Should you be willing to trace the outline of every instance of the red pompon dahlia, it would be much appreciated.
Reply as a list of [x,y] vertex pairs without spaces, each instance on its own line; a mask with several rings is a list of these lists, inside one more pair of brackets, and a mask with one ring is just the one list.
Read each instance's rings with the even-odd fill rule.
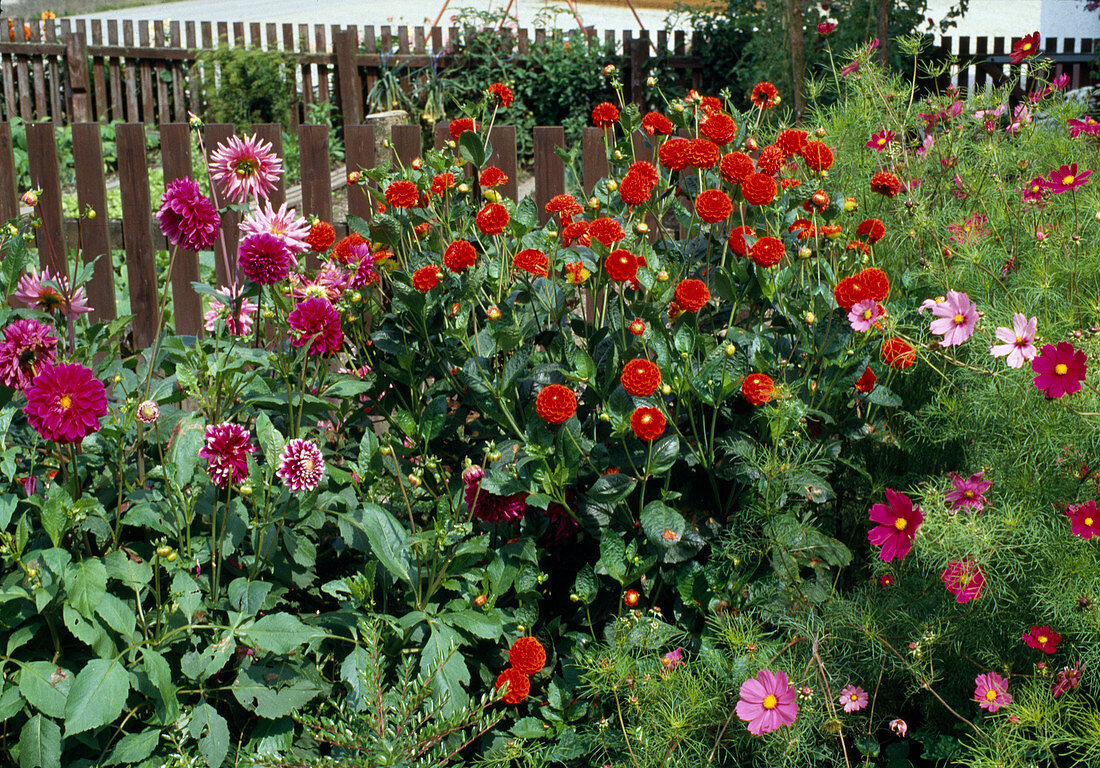
[[883,341],[880,352],[880,356],[883,362],[894,369],[902,370],[911,367],[915,362],[916,356],[914,348],[902,339],[895,337]]
[[738,150],[727,154],[722,157],[719,164],[719,171],[725,181],[735,185],[741,184],[752,174],[756,172],[754,163],[748,155]]
[[384,193],[387,204],[395,208],[410,209],[418,206],[420,199],[420,195],[415,183],[407,180],[399,180],[390,183],[385,189]]
[[330,223],[319,220],[316,220],[311,226],[306,242],[314,252],[321,253],[327,250],[332,246],[335,241],[335,231],[333,227]]
[[444,264],[451,272],[459,274],[475,264],[477,259],[477,254],[472,244],[465,240],[456,240],[447,247],[444,253]]
[[679,137],[674,137],[665,141],[658,150],[658,160],[661,165],[674,171],[679,171],[688,167],[691,163],[690,152],[691,142],[687,139]]
[[539,393],[536,399],[536,411],[541,418],[549,424],[554,425],[564,423],[576,412],[577,406],[576,396],[569,387],[559,384],[552,384],[543,388]]
[[501,108],[505,109],[511,106],[514,100],[514,95],[511,89],[505,84],[498,82],[494,82],[486,89],[486,94],[497,101]]
[[652,441],[664,433],[667,423],[665,416],[657,407],[639,407],[632,413],[630,421],[632,430],[637,438],[646,442]]
[[830,168],[835,160],[832,152],[828,146],[821,142],[817,141],[809,141],[805,145],[802,150],[801,154],[808,169],[815,172],[820,173]]
[[162,198],[162,203],[156,215],[162,233],[171,245],[181,247],[189,251],[200,251],[209,249],[216,239],[220,223],[220,217],[212,202],[202,195],[199,185],[187,176],[170,181]]
[[753,405],[759,406],[770,402],[775,389],[774,381],[767,374],[755,373],[747,376],[742,383],[741,392],[747,401]]
[[708,289],[702,281],[694,279],[684,279],[677,285],[674,294],[677,305],[685,312],[697,312],[705,306],[711,297]]
[[647,181],[641,174],[637,174],[631,171],[626,174],[619,186],[618,192],[623,202],[629,206],[639,206],[649,202],[654,186]]
[[275,473],[287,486],[292,491],[309,491],[317,488],[324,474],[326,464],[320,448],[316,443],[302,439],[293,439],[288,441],[279,457],[279,466]]
[[44,439],[62,443],[74,443],[82,441],[85,436],[100,429],[100,419],[107,414],[108,407],[104,384],[87,368],[78,364],[65,364],[46,368],[35,376],[25,390],[27,401],[23,409],[29,423]]
[[238,483],[248,475],[248,455],[256,451],[257,447],[250,443],[250,431],[237,424],[223,423],[215,425],[208,425],[205,430],[205,443],[199,453],[200,457],[208,459],[208,469],[213,485],[224,490],[234,483]]
[[785,246],[780,239],[770,236],[758,238],[749,251],[749,256],[758,266],[766,268],[780,264],[785,254]]
[[659,173],[652,163],[643,160],[634,162],[628,167],[627,175],[633,175],[645,183],[652,187],[656,186],[660,179]]
[[780,131],[775,140],[775,144],[783,150],[785,157],[801,154],[807,143],[807,139],[808,135],[806,131],[795,129],[785,129]]
[[614,219],[606,218],[598,218],[592,221],[589,227],[589,234],[591,238],[600,242],[604,245],[610,248],[617,242],[624,239],[625,235],[619,222]]
[[428,265],[418,269],[413,273],[412,282],[414,289],[425,294],[440,283],[441,270],[437,265]]
[[448,190],[455,187],[455,177],[453,173],[442,173],[434,175],[430,187],[430,192],[435,195],[441,195]]
[[0,342],[0,384],[19,390],[25,389],[39,372],[53,365],[58,341],[52,332],[53,328],[34,319],[18,319],[3,329],[4,340]]
[[462,133],[469,131],[477,131],[477,125],[473,118],[458,118],[451,121],[448,127],[448,132],[451,140],[458,141]]
[[547,657],[545,649],[535,637],[519,637],[512,645],[509,652],[509,661],[513,669],[525,675],[533,675],[542,670],[546,663]]
[[720,190],[705,190],[698,195],[695,202],[695,210],[703,222],[711,224],[724,221],[729,217],[733,209],[732,203],[728,195]]
[[606,128],[615,124],[619,118],[619,111],[617,107],[609,102],[602,102],[595,107],[592,112],[592,121],[594,126],[601,128]]
[[737,125],[734,119],[728,115],[719,112],[710,114],[700,121],[699,130],[701,136],[719,145],[729,144],[735,137],[737,132]]
[[625,364],[621,375],[621,383],[623,387],[629,394],[640,397],[647,397],[653,395],[661,384],[662,378],[660,370],[656,364],[649,360],[640,358],[631,360]]
[[563,247],[568,247],[575,244],[585,247],[589,246],[591,242],[590,229],[590,223],[582,220],[568,223],[564,225],[561,232],[562,241]]
[[583,213],[583,208],[577,200],[572,195],[566,194],[560,194],[553,197],[545,206],[546,213],[559,213],[563,220]]
[[874,192],[881,194],[889,198],[895,197],[901,189],[901,182],[894,174],[887,172],[878,172],[870,179],[870,189]]
[[247,236],[241,240],[238,249],[238,262],[242,272],[253,282],[263,285],[269,285],[280,282],[286,279],[291,266],[293,257],[282,238],[268,233],[261,233]]
[[698,139],[690,140],[687,150],[687,155],[689,163],[692,167],[703,169],[708,169],[714,167],[719,161],[721,154],[719,147],[713,142],[707,139],[702,138]]
[[495,187],[507,183],[509,178],[502,170],[495,166],[488,166],[479,176],[478,182],[480,187],[489,188]]
[[756,232],[750,226],[740,226],[733,229],[730,234],[728,240],[728,245],[733,252],[739,256],[746,256],[749,252],[749,246],[745,239],[746,236],[751,237],[756,237]]
[[528,676],[513,668],[509,667],[502,672],[496,679],[495,687],[497,690],[506,689],[501,701],[508,704],[515,705],[526,699],[530,692],[530,683]]
[[479,230],[482,234],[490,236],[501,234],[509,223],[510,217],[506,207],[497,203],[488,203],[476,214],[476,223]]
[[774,201],[778,190],[777,184],[771,176],[761,173],[751,173],[742,183],[742,195],[745,201],[754,206],[761,206],[769,204]]
[[760,153],[757,160],[757,166],[760,172],[773,176],[782,168],[786,158],[782,149],[775,145],[770,145],[763,148]]
[[299,303],[287,318],[287,323],[292,332],[292,344],[297,348],[309,343],[308,353],[312,355],[323,355],[337,352],[341,349],[344,336],[338,311],[328,300],[318,297],[311,297]]
[[673,130],[673,126],[669,118],[662,114],[657,112],[649,112],[643,117],[641,125],[643,131],[651,136],[667,136],[671,134]]
[[751,93],[750,98],[751,102],[759,109],[767,109],[779,104],[779,96],[777,88],[770,82],[764,81],[755,85]]
[[856,231],[857,235],[865,238],[868,244],[873,245],[884,237],[885,233],[885,228],[883,222],[875,217],[861,222]]
[[545,278],[549,276],[549,259],[546,254],[536,249],[529,249],[520,250],[513,258],[513,267],[531,275]]

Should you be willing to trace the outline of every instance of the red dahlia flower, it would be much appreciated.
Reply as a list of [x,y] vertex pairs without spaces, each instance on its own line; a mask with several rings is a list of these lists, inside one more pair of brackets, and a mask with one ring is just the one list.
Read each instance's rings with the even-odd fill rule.
[[684,279],[678,284],[674,294],[676,302],[680,309],[687,312],[697,312],[705,306],[711,297],[706,285],[701,281],[693,279]]
[[472,244],[465,240],[456,240],[447,247],[444,253],[444,264],[451,272],[459,274],[475,264],[477,259],[477,254]]
[[601,128],[606,128],[615,124],[619,118],[619,111],[617,107],[609,102],[602,102],[595,107],[592,112],[592,121],[594,126]]
[[576,412],[577,406],[576,396],[570,388],[560,384],[552,384],[543,388],[539,393],[536,399],[536,411],[541,418],[549,424],[554,425],[564,423]]
[[247,456],[258,449],[250,443],[250,431],[237,424],[223,423],[215,425],[208,425],[205,430],[205,443],[199,453],[200,457],[208,459],[208,471],[214,486],[225,490],[230,484],[241,482],[248,474]]
[[767,374],[755,373],[747,376],[741,386],[741,393],[750,404],[758,406],[769,403],[775,390],[774,382]]
[[547,657],[545,649],[535,637],[519,637],[512,645],[509,652],[509,661],[513,669],[523,674],[532,675],[542,670],[546,663]]
[[413,287],[419,292],[426,293],[439,284],[441,271],[439,267],[435,265],[428,265],[418,269],[413,273],[412,280]]
[[661,384],[662,378],[659,368],[655,363],[646,359],[635,359],[625,363],[621,376],[621,383],[624,389],[633,396],[646,397],[653,395]]
[[728,195],[720,190],[705,190],[699,194],[695,202],[695,210],[703,222],[710,224],[716,223],[726,220],[732,212],[733,208],[732,203]]
[[667,422],[663,414],[657,407],[638,407],[632,414],[630,422],[632,430],[638,439],[647,442],[654,440],[664,432]]
[[480,233],[490,236],[501,234],[509,223],[510,217],[506,207],[497,203],[488,203],[478,213],[475,220]]
[[673,130],[673,126],[669,118],[658,112],[649,112],[643,117],[641,125],[643,131],[652,136],[658,135],[667,136],[671,134]]
[[495,686],[496,690],[507,689],[502,698],[503,702],[514,705],[519,703],[526,699],[530,692],[530,684],[528,676],[509,666],[498,676]]

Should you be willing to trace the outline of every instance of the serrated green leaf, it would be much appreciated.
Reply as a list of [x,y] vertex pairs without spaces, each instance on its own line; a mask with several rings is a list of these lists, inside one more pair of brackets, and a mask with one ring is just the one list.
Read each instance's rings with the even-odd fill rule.
[[86,664],[73,681],[65,706],[65,733],[66,737],[113,722],[122,712],[130,685],[127,672],[117,659],[93,659]]
[[204,702],[196,706],[192,712],[188,728],[192,737],[197,739],[200,752],[209,768],[219,768],[225,761],[229,748],[229,732],[227,722],[211,704]]
[[69,603],[87,618],[94,616],[96,606],[106,594],[107,570],[102,561],[97,558],[86,558],[70,565],[65,574],[65,586]]
[[598,592],[596,577],[592,569],[591,565],[586,563],[580,570],[575,578],[574,592],[583,604],[590,605],[595,599]]
[[111,593],[107,593],[100,600],[96,606],[95,611],[109,627],[120,634],[124,639],[131,641],[135,639],[136,617],[133,609],[125,602]]
[[150,582],[153,576],[152,568],[145,561],[136,561],[121,550],[116,550],[105,556],[104,563],[106,567],[108,578],[117,580],[130,589],[139,589]]
[[287,613],[274,613],[263,617],[250,626],[242,630],[242,634],[251,640],[257,649],[278,654],[287,654],[304,644],[322,636],[322,632],[301,622],[297,617]]
[[143,761],[151,755],[159,742],[160,731],[156,729],[148,729],[142,732],[127,734],[121,738],[115,746],[104,765],[128,764]]
[[61,734],[59,726],[51,720],[40,714],[36,714],[26,722],[20,732],[19,745],[19,768],[60,768],[61,748]]
[[73,674],[68,670],[64,669],[49,661],[34,661],[23,664],[19,677],[19,692],[27,702],[49,717],[59,718],[64,717],[66,701],[73,683]]
[[463,610],[446,614],[441,618],[449,624],[464,630],[478,637],[487,639],[500,637],[501,625],[499,617],[470,610]]

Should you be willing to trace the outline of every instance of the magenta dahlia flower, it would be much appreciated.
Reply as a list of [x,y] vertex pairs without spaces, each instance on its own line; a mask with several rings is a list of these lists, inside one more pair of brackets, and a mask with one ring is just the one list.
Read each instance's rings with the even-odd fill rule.
[[1071,505],[1064,511],[1071,521],[1071,532],[1075,535],[1087,540],[1100,535],[1100,512],[1097,508],[1095,501],[1090,500],[1078,505]]
[[302,439],[292,439],[287,443],[279,457],[279,466],[275,474],[281,478],[291,491],[311,491],[318,486],[324,474],[326,464],[320,448],[316,443]]
[[880,557],[883,561],[888,562],[894,559],[902,560],[910,551],[915,533],[923,521],[923,515],[919,506],[914,506],[908,496],[886,488],[887,504],[874,504],[869,512],[870,521],[878,524],[868,532],[868,539],[872,545],[881,546]]
[[1065,395],[1073,394],[1080,390],[1087,371],[1087,357],[1084,351],[1076,350],[1071,342],[1059,342],[1057,346],[1050,344],[1044,345],[1039,354],[1031,362],[1032,371],[1037,374],[1033,379],[1035,386],[1042,391],[1048,399],[1058,399]]
[[849,685],[841,690],[838,702],[842,705],[845,712],[850,713],[858,711],[867,706],[869,699],[867,692],[859,686],[853,685]]
[[[252,316],[258,308],[257,304],[247,299],[240,299],[241,288],[236,286],[221,286],[218,291],[229,299],[229,306],[225,305],[214,299],[210,299],[208,311],[204,314],[204,328],[210,332],[216,332],[222,323],[230,334],[236,336],[246,336],[250,334],[253,326]],[[231,310],[234,306],[237,310],[235,316]]]
[[234,135],[225,143],[219,145],[211,155],[211,174],[229,200],[242,204],[249,196],[266,199],[282,174],[282,161],[274,154],[271,143],[260,140],[255,134],[243,139]]
[[1025,362],[1034,359],[1037,353],[1034,343],[1037,330],[1037,317],[1031,317],[1029,321],[1022,313],[1014,313],[1012,328],[998,327],[995,332],[996,338],[1004,343],[990,346],[990,353],[995,357],[1005,356],[1007,366],[1014,368],[1021,368]]
[[969,508],[980,512],[988,501],[983,494],[992,486],[992,482],[982,480],[984,470],[976,473],[965,479],[953,472],[948,475],[954,488],[945,493],[945,500],[950,503],[953,511]]
[[197,252],[209,249],[216,239],[220,223],[220,217],[212,202],[202,194],[199,185],[189,177],[182,177],[169,182],[156,215],[162,233],[171,245]]
[[0,344],[0,382],[12,389],[24,390],[39,371],[53,364],[58,340],[52,333],[52,327],[33,319],[19,319],[3,329],[4,339]]
[[29,273],[19,278],[16,291],[12,294],[12,298],[27,307],[36,308],[49,312],[60,311],[70,320],[74,320],[80,314],[92,312],[92,308],[87,305],[87,298],[83,287],[70,291],[68,280],[64,275],[53,277],[47,267],[40,273],[32,266]]
[[493,523],[514,523],[522,518],[527,507],[525,494],[520,493],[503,496],[495,494],[481,488],[481,481],[484,476],[484,471],[480,466],[474,465],[464,470],[461,477],[465,486],[464,498],[473,517],[484,522]]
[[349,257],[348,266],[350,270],[348,281],[348,287],[354,290],[373,282],[375,277],[374,268],[375,259],[368,243],[354,244],[349,249]]
[[268,233],[251,234],[241,240],[238,251],[238,263],[243,273],[252,281],[262,285],[270,285],[286,279],[294,258],[282,238]]
[[967,294],[955,291],[948,291],[945,300],[936,304],[932,309],[932,314],[937,318],[930,323],[931,333],[944,336],[940,346],[953,346],[961,344],[968,340],[972,335],[979,316],[976,306],[971,302]]
[[240,224],[240,230],[247,235],[266,233],[280,238],[292,255],[293,264],[297,264],[295,255],[307,251],[310,247],[306,240],[309,235],[311,228],[304,217],[296,216],[294,208],[288,209],[285,201],[276,211],[270,201],[265,201],[263,205],[258,205]]
[[228,423],[208,425],[205,430],[205,444],[199,453],[200,457],[208,459],[208,471],[214,486],[225,490],[232,483],[238,483],[248,475],[248,455],[255,452],[258,448],[250,443],[250,431],[237,424]]
[[985,576],[983,568],[970,560],[950,561],[940,576],[947,590],[956,597],[956,602],[963,603],[980,598],[984,588]]
[[85,436],[100,429],[100,419],[107,414],[108,404],[104,384],[87,368],[78,364],[65,364],[46,368],[34,378],[25,390],[27,402],[23,410],[33,428],[45,439],[63,443],[81,442]]
[[749,733],[759,736],[795,722],[798,712],[795,690],[784,672],[773,673],[766,669],[760,671],[756,677],[744,681],[740,687],[740,699],[737,703],[735,709],[737,716],[747,723]]
[[996,673],[992,673],[978,675],[975,679],[975,686],[974,701],[979,703],[980,708],[985,709],[992,713],[1012,703],[1013,697],[1008,691],[1008,681]]
[[1069,165],[1064,164],[1050,173],[1045,183],[1046,188],[1057,194],[1075,190],[1085,184],[1092,172],[1091,170],[1079,170],[1077,164],[1073,163]]
[[317,297],[311,297],[298,304],[288,317],[287,322],[292,331],[292,343],[296,348],[310,343],[308,353],[314,355],[323,355],[337,352],[341,349],[344,336],[338,311],[328,300]]

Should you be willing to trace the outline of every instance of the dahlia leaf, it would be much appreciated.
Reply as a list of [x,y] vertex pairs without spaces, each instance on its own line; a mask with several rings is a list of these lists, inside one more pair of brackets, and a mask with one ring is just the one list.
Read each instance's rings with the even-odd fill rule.
[[19,768],[60,768],[61,746],[61,734],[59,726],[51,720],[40,714],[37,714],[26,722],[20,732],[19,743]]
[[121,714],[130,685],[129,675],[118,659],[92,659],[74,679],[66,704],[65,715],[65,733],[67,737],[113,722]]

